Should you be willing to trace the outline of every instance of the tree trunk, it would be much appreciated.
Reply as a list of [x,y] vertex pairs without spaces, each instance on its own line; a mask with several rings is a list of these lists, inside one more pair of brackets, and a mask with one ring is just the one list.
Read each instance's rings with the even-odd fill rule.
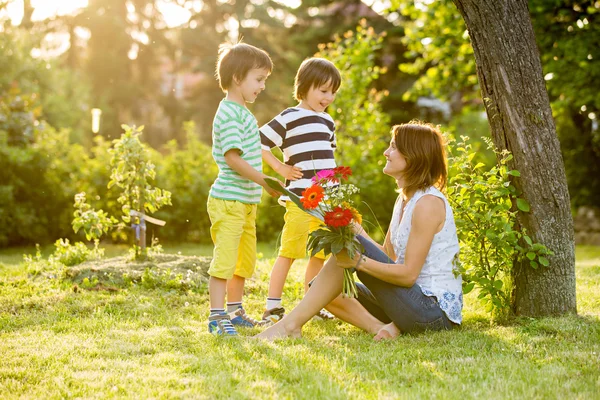
[[477,65],[477,71],[494,143],[500,149],[507,149],[515,156],[510,167],[520,171],[520,178],[515,178],[514,184],[531,206],[530,213],[519,212],[518,221],[534,241],[545,245],[554,252],[549,267],[530,268],[528,261],[515,264],[513,269],[514,295],[512,300],[513,310],[517,315],[536,316],[556,315],[576,312],[573,220],[570,209],[570,201],[562,157],[543,76],[539,54],[536,44],[526,0],[453,0],[465,20],[473,47]]
[[20,24],[21,27],[28,30],[32,28],[33,24],[31,18],[34,11],[34,8],[31,3],[31,0],[24,0],[23,3],[23,16],[22,20]]

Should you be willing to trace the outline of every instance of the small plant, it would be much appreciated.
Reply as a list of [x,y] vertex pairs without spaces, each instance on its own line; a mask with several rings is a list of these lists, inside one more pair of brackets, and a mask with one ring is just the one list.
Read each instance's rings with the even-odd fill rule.
[[520,176],[519,171],[508,169],[508,163],[513,157],[508,151],[497,152],[489,138],[485,139],[489,149],[496,152],[499,164],[486,171],[483,163],[474,163],[475,154],[466,136],[461,136],[460,142],[450,138],[450,149],[454,152],[449,156],[450,174],[448,189],[448,198],[453,207],[457,230],[461,246],[459,269],[463,278],[463,290],[465,294],[476,288],[479,292],[478,297],[494,317],[501,319],[508,315],[510,308],[510,299],[512,285],[510,272],[515,261],[528,259],[532,268],[549,265],[549,260],[545,257],[552,252],[542,244],[534,243],[524,230],[518,226],[516,216],[518,211],[529,212],[529,204],[521,197],[511,182],[511,176]]
[[99,241],[95,239],[95,245],[93,249],[89,249],[85,243],[77,242],[71,246],[68,239],[60,239],[55,242],[56,249],[49,261],[57,261],[66,266],[74,266],[88,260],[94,260],[101,259],[104,254],[104,249],[99,248]]
[[43,258],[39,244],[36,244],[36,252],[34,256],[29,254],[23,255],[24,263],[26,267],[28,272],[31,276],[38,276],[47,265],[46,261]]
[[76,234],[81,229],[83,229],[87,240],[98,240],[118,223],[117,219],[109,215],[102,210],[94,210],[86,201],[86,192],[75,194],[75,201],[74,206],[75,210],[72,225]]
[[[122,205],[123,214],[122,218],[125,223],[132,223],[136,233],[137,244],[133,246],[134,256],[136,260],[148,258],[145,243],[145,223],[142,216],[149,212],[154,213],[163,206],[171,204],[171,192],[151,186],[150,181],[155,179],[156,173],[154,164],[149,160],[148,151],[139,139],[144,127],[130,127],[126,125],[121,125],[125,132],[120,139],[113,141],[114,147],[109,151],[112,155],[110,164],[112,168],[111,176],[108,185],[109,190],[114,184],[123,190],[117,201]],[[132,211],[135,216],[131,217]]]
[[184,279],[183,273],[175,273],[170,269],[162,270],[157,270],[149,268],[146,268],[141,277],[141,286],[147,289],[154,289],[159,288],[180,290],[185,292],[189,290],[196,289],[201,285],[193,279],[193,271],[188,270]]

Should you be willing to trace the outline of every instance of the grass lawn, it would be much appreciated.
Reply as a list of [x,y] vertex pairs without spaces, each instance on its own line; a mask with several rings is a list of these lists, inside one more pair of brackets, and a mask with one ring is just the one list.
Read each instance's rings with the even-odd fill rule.
[[[205,290],[187,291],[142,288],[139,284],[116,292],[75,290],[71,282],[44,278],[30,278],[25,267],[20,264],[22,252],[33,253],[31,249],[1,250],[0,258],[0,398],[253,398],[306,398],[310,399],[353,398],[486,398],[549,398],[588,399],[600,397],[600,247],[577,247],[577,293],[579,316],[537,319],[518,319],[506,325],[492,325],[471,294],[466,297],[463,328],[453,331],[401,337],[394,341],[375,343],[369,335],[338,321],[310,321],[304,329],[304,338],[265,343],[245,338],[225,340],[212,337],[206,330],[208,299]],[[274,249],[271,244],[259,247],[262,254],[255,277],[247,283],[246,309],[257,318],[262,312]],[[301,299],[304,260],[294,266],[284,294],[285,305],[290,308]],[[166,251],[186,255],[211,255],[209,246],[184,245],[177,247],[164,246]],[[124,252],[123,247],[109,247],[107,257]],[[260,330],[241,331],[242,336],[250,336]]]

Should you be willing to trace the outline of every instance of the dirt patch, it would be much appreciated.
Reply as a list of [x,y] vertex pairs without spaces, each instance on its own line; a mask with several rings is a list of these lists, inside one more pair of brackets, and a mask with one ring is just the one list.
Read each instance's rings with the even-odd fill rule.
[[139,283],[149,287],[156,287],[163,286],[182,289],[204,286],[208,281],[208,269],[211,261],[211,257],[184,256],[171,254],[155,255],[152,260],[140,262],[130,261],[125,256],[85,262],[76,266],[68,267],[65,272],[65,279],[69,280],[78,285],[76,291],[80,289],[95,290],[99,286],[104,290],[115,287],[127,287],[132,284]]

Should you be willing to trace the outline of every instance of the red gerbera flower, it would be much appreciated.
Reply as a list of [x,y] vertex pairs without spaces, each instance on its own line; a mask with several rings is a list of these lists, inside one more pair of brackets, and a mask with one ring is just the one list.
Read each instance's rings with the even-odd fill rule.
[[324,195],[324,190],[321,186],[317,185],[313,185],[302,192],[302,196],[301,201],[305,209],[315,209],[323,198],[325,194]]
[[333,211],[326,212],[324,216],[324,220],[327,226],[333,227],[335,228],[339,227],[343,227],[349,225],[353,217],[352,211],[351,210],[339,207],[335,207]]
[[346,180],[351,174],[352,176],[352,172],[350,167],[342,166],[340,166],[333,169],[336,178]]

